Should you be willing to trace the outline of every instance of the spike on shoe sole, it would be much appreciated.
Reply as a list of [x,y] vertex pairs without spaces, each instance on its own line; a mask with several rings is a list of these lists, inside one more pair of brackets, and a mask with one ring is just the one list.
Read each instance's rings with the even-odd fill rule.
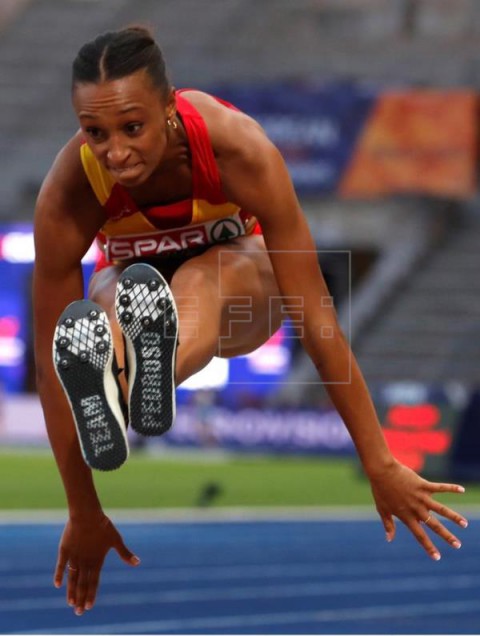
[[53,350],[54,367],[63,389],[70,404],[81,448],[85,461],[91,468],[105,471],[117,469],[126,461],[129,452],[125,421],[120,402],[121,398],[118,384],[113,371],[114,354],[112,335],[107,316],[103,309],[93,301],[85,299],[73,302],[64,311],[58,320],[54,335]]
[[146,264],[139,263],[130,266],[123,271],[117,284],[116,297],[116,309],[117,319],[125,337],[129,374],[129,417],[131,428],[142,435],[151,436],[162,435],[170,428],[175,416],[175,385],[174,381],[176,350],[178,342],[178,316],[174,298],[167,283],[156,269]]

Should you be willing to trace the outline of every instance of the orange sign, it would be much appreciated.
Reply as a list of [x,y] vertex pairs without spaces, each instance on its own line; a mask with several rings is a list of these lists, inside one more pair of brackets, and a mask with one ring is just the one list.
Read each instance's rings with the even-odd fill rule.
[[359,198],[398,193],[422,193],[440,196],[464,198],[473,194],[476,188],[477,97],[473,91],[463,90],[441,91],[421,90],[405,92],[388,92],[381,95],[376,106],[359,139],[353,159],[347,168],[339,189],[342,196]]

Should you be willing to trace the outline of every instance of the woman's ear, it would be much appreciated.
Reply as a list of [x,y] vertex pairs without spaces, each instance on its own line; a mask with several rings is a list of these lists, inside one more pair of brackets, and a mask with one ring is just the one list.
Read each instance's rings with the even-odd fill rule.
[[171,87],[167,98],[166,111],[167,119],[174,119],[176,114],[177,109],[176,102],[176,91],[175,87]]

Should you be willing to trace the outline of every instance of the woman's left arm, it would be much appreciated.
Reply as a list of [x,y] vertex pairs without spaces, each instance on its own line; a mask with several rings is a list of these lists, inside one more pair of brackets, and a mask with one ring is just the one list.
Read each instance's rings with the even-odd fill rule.
[[[426,521],[432,530],[454,547],[460,547],[460,542],[431,512],[441,515],[463,527],[468,525],[464,517],[433,499],[432,494],[443,492],[461,493],[465,490],[459,485],[429,482],[395,460],[386,443],[366,384],[350,347],[339,326],[329,293],[318,263],[316,247],[293,187],[286,165],[278,149],[270,142],[257,124],[247,118],[238,120],[234,138],[223,142],[227,147],[219,150],[218,160],[224,191],[229,199],[256,216],[260,222],[271,261],[287,310],[291,310],[303,346],[315,365],[334,404],[348,429],[370,482],[377,509],[383,522],[389,542],[395,535],[394,515],[403,521],[432,558],[439,560],[440,554],[423,527]],[[302,317],[299,321],[299,301],[303,308]]]

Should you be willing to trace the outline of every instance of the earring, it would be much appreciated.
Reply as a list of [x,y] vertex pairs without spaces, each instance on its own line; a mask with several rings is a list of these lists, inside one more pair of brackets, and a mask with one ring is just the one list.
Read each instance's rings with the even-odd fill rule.
[[167,121],[167,125],[173,129],[177,129],[178,125],[176,121],[171,119],[172,118],[168,118]]

